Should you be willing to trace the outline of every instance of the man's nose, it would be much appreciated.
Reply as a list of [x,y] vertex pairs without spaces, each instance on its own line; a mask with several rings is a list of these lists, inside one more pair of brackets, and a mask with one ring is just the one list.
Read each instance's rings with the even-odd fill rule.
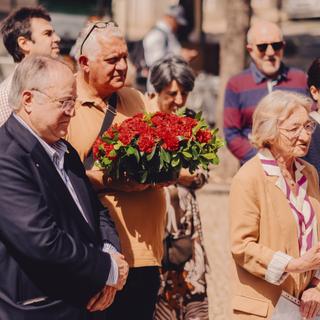
[[64,110],[64,113],[69,116],[72,117],[76,116],[75,115],[75,109],[73,106],[72,108],[68,108]]
[[60,42],[61,40],[61,39],[57,33],[55,31],[53,34],[53,41],[56,42]]
[[120,70],[124,70],[127,69],[127,62],[125,58],[123,58],[119,60],[116,65],[116,69]]
[[266,52],[266,56],[267,55],[271,56],[275,54],[275,52],[271,44],[268,44]]

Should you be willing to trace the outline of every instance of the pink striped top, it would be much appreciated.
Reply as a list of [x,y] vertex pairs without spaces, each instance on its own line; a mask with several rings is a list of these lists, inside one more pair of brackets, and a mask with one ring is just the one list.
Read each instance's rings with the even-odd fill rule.
[[299,250],[300,248],[300,255],[304,254],[309,249],[317,242],[317,225],[316,216],[313,208],[307,194],[307,186],[308,182],[302,171],[304,167],[300,159],[295,159],[295,181],[298,186],[298,192],[296,197],[292,191],[291,191],[288,184],[283,176],[279,167],[271,152],[267,149],[260,150],[258,154],[265,173],[269,176],[278,176],[276,186],[283,191],[287,199],[293,215],[297,223]]

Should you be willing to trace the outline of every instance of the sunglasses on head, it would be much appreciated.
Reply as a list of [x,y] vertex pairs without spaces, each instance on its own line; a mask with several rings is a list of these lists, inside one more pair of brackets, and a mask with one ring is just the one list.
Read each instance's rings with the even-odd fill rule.
[[80,54],[84,53],[83,52],[83,46],[88,38],[89,38],[90,34],[92,33],[95,28],[99,29],[108,28],[106,27],[111,26],[118,27],[118,26],[115,22],[111,21],[99,21],[95,23],[94,23],[91,28],[88,32],[86,36],[82,42],[80,48]]
[[271,46],[272,47],[274,51],[278,51],[282,49],[284,46],[284,42],[282,41],[279,42],[267,43],[258,44],[256,45],[259,51],[261,52],[265,52],[267,49],[270,44]]

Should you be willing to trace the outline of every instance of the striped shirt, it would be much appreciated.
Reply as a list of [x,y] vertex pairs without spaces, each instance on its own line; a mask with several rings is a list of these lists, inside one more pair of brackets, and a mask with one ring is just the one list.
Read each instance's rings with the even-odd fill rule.
[[[40,143],[50,158],[63,181],[66,186],[83,217],[88,224],[88,219],[80,203],[79,199],[73,186],[64,168],[64,158],[65,154],[68,150],[66,144],[61,140],[59,140],[53,144],[48,144],[35,133],[20,117],[15,114],[13,114],[17,121],[27,129]],[[110,257],[111,261],[111,266],[107,281],[106,282],[107,285],[115,285],[118,280],[118,267],[116,262],[111,255]],[[109,243],[105,243],[102,249],[105,253],[106,252],[110,254],[118,251]]]
[[315,244],[317,243],[317,222],[315,213],[307,194],[307,188],[308,182],[302,171],[304,167],[298,158],[295,161],[295,181],[298,186],[297,195],[295,195],[290,189],[288,184],[282,174],[280,169],[272,155],[267,149],[263,153],[259,152],[259,157],[261,161],[263,169],[268,176],[278,176],[278,179],[276,183],[277,187],[284,193],[288,201],[292,213],[297,224],[297,235],[300,252],[300,256],[304,254],[308,250]]
[[227,145],[231,152],[239,159],[242,164],[254,156],[257,151],[249,142],[249,137],[251,133],[252,125],[252,115],[259,101],[270,92],[274,90],[287,90],[305,94],[307,93],[307,86],[305,73],[297,69],[287,67],[282,63],[278,78],[274,80],[270,80],[258,70],[254,63],[251,63],[249,68],[245,70],[241,73],[231,78],[228,82],[226,88],[224,104],[224,132]]

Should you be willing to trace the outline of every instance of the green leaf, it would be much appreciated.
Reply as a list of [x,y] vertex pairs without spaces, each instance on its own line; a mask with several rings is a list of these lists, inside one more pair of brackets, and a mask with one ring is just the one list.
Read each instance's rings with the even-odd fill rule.
[[112,144],[113,141],[109,138],[105,137],[100,138],[103,139],[101,140],[108,144],[110,144],[108,145]]
[[195,119],[199,121],[200,121],[202,117],[202,112],[201,111],[197,113],[196,112]]
[[161,153],[160,156],[160,160],[159,173],[161,171],[164,165],[164,162],[162,156],[161,158]]
[[208,153],[200,155],[204,158],[209,160],[213,160],[214,159],[216,155],[213,153]]
[[115,144],[114,145],[114,149],[117,150],[118,150],[123,146],[121,142],[119,141]]
[[140,180],[140,183],[145,183],[147,179],[148,175],[148,172],[146,171],[145,170]]
[[152,159],[155,154],[156,148],[157,147],[154,147],[151,153],[149,153],[146,157],[147,161],[153,160]]
[[173,159],[172,159],[171,163],[172,167],[177,167],[180,163],[180,158],[175,158]]
[[188,160],[192,158],[192,154],[186,151],[182,151],[182,153],[184,157],[184,158]]
[[134,155],[136,159],[137,163],[139,163],[140,159],[140,155],[137,149],[134,149]]
[[192,153],[193,159],[196,159],[199,155],[199,150],[197,146],[195,145],[193,145],[191,149]]
[[170,163],[171,157],[170,158],[170,153],[166,151],[162,148],[161,147],[160,154],[160,159],[161,157],[163,161],[167,163]]
[[115,157],[117,154],[115,150],[111,150],[109,154],[110,157]]
[[103,166],[107,166],[111,164],[112,162],[113,161],[108,158],[106,157],[102,159],[101,163]]
[[174,113],[179,116],[184,116],[186,111],[186,107],[181,107],[183,108],[180,108]]
[[126,151],[126,153],[128,156],[131,155],[135,154],[136,149],[131,146],[129,146]]

